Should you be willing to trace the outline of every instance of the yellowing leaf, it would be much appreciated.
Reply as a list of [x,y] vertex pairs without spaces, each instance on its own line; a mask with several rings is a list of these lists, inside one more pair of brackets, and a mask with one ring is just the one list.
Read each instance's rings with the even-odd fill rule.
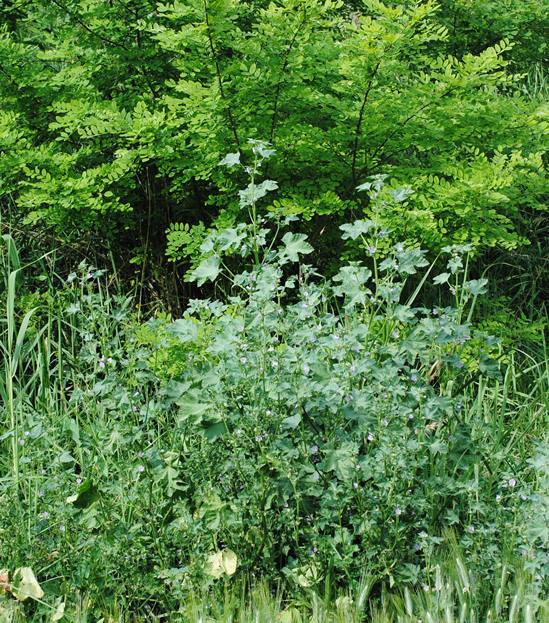
[[220,551],[210,554],[207,559],[206,570],[207,574],[217,579],[219,578],[224,574],[230,577],[235,573],[238,564],[236,555],[232,550],[229,549]]
[[237,566],[237,556],[231,549],[227,549],[222,552],[222,564],[224,572],[229,576],[231,576],[235,573]]
[[207,559],[206,572],[207,573],[216,579],[220,578],[224,573],[223,562],[223,557],[222,552],[215,552],[217,553],[210,554]]
[[54,611],[51,616],[51,621],[54,622],[58,621],[63,618],[65,609],[65,602],[60,599],[59,600]]
[[299,623],[301,620],[299,613],[295,608],[290,608],[282,611],[278,614],[277,619],[278,623]]
[[9,578],[9,574],[7,570],[5,569],[0,569],[0,592],[8,592],[10,589]]
[[30,567],[22,567],[17,569],[14,574],[14,579],[12,591],[16,599],[20,601],[24,601],[29,598],[36,599],[40,599],[45,595],[37,580],[34,573]]

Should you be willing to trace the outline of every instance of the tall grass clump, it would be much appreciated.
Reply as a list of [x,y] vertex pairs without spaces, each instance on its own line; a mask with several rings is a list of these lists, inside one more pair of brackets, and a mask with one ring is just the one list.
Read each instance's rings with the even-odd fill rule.
[[[0,615],[12,620],[71,617],[75,620],[272,621],[460,621],[542,621],[546,614],[549,497],[547,419],[548,361],[506,351],[498,339],[476,328],[475,317],[487,280],[471,278],[468,246],[449,246],[435,262],[414,244],[391,244],[386,232],[373,221],[359,219],[340,228],[357,257],[328,279],[304,262],[313,249],[304,235],[292,230],[292,220],[275,211],[261,211],[260,199],[277,186],[271,179],[258,182],[264,161],[273,153],[264,143],[251,142],[253,180],[240,194],[241,223],[207,235],[190,278],[200,285],[212,282],[217,298],[191,301],[183,317],[175,320],[163,314],[139,324],[128,299],[111,292],[103,274],[83,264],[65,280],[52,276],[57,291],[52,303],[30,315],[9,296],[13,261],[7,268],[6,316],[2,331],[4,407],[0,491]],[[383,180],[378,177],[361,185],[375,203]],[[234,257],[248,261],[248,269],[234,275]],[[392,194],[396,204],[406,199],[406,188]],[[239,154],[231,154],[222,162],[237,167]],[[423,298],[428,282],[437,294]]]

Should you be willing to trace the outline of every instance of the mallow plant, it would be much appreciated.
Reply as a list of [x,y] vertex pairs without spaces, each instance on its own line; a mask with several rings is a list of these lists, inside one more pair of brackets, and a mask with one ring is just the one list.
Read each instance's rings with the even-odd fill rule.
[[[366,573],[389,581],[417,579],[422,561],[448,527],[472,531],[479,491],[458,482],[473,464],[480,467],[469,427],[464,421],[462,390],[472,377],[466,360],[477,359],[475,374],[498,374],[497,366],[488,359],[485,337],[476,335],[471,323],[472,307],[486,282],[466,278],[467,247],[447,247],[447,270],[433,278],[436,285],[449,288],[452,305],[428,308],[415,305],[419,294],[433,267],[422,250],[405,244],[385,245],[386,232],[371,221],[359,220],[341,227],[342,238],[361,242],[365,260],[349,262],[328,280],[304,262],[313,249],[304,235],[290,230],[292,223],[258,207],[258,202],[277,185],[273,180],[257,182],[263,162],[274,153],[264,143],[253,141],[249,186],[240,193],[240,206],[248,218],[236,226],[209,234],[201,246],[202,259],[189,277],[200,285],[216,279],[225,295],[219,300],[193,300],[184,316],[166,328],[161,349],[164,353],[160,368],[171,370],[163,390],[165,405],[172,410],[180,441],[174,497],[178,499],[180,549],[196,553],[170,580],[179,582],[200,569],[213,577],[222,576],[220,552],[228,551],[245,571],[276,577],[281,573],[292,583],[306,587],[329,581],[348,583]],[[233,254],[249,258],[249,270],[233,275],[230,259]],[[239,167],[240,154],[229,154],[221,164]],[[412,275],[417,285],[413,290],[406,283]]]
[[[341,226],[341,235],[353,249],[352,258],[330,279],[307,263],[314,250],[295,222],[268,206],[267,197],[277,183],[261,178],[271,147],[254,141],[245,160],[235,153],[224,158],[224,166],[246,166],[251,180],[239,196],[240,212],[227,228],[207,233],[189,277],[217,297],[191,301],[184,316],[175,321],[165,313],[138,323],[129,299],[114,295],[103,274],[82,264],[54,294],[55,304],[37,313],[15,389],[17,426],[10,425],[9,404],[5,410],[0,486],[0,612],[18,602],[20,576],[32,579],[33,595],[16,606],[32,618],[42,611],[50,617],[87,609],[97,618],[121,610],[146,619],[194,620],[183,613],[191,595],[205,590],[207,604],[257,582],[282,589],[295,602],[306,592],[309,603],[368,585],[374,603],[383,603],[384,590],[427,585],[453,536],[474,580],[475,599],[466,606],[490,605],[494,575],[502,576],[501,562],[522,555],[533,605],[546,592],[546,451],[547,375],[544,367],[533,362],[524,378],[510,365],[503,373],[489,355],[500,347],[473,327],[474,307],[486,284],[468,277],[468,247],[446,247],[446,269],[439,271],[419,248],[405,243],[392,245],[391,234],[372,221],[358,220]],[[363,182],[373,204],[386,199],[381,176]],[[391,200],[400,201],[410,190],[402,189]],[[15,434],[18,454],[9,452]]]

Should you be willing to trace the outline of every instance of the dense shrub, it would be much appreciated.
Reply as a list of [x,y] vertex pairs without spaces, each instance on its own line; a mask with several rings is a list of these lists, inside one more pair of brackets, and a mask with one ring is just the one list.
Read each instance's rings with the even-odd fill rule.
[[[300,217],[320,253],[315,263],[337,268],[339,257],[337,226],[351,218],[372,216],[368,198],[354,189],[372,175],[388,175],[387,191],[406,185],[415,190],[404,205],[386,207],[375,215],[394,231],[395,241],[408,239],[434,251],[449,243],[514,248],[530,236],[530,217],[543,207],[542,134],[544,119],[540,101],[519,94],[520,78],[509,71],[507,58],[514,52],[509,37],[523,35],[524,16],[519,6],[504,15],[516,25],[496,30],[504,40],[488,40],[486,18],[466,17],[459,3],[395,4],[369,0],[357,11],[339,1],[287,0],[277,3],[190,0],[164,4],[143,0],[129,3],[70,0],[62,2],[31,2],[3,7],[6,23],[0,37],[0,202],[12,225],[25,223],[52,228],[56,236],[97,252],[112,248],[119,258],[142,266],[151,257],[161,261],[166,228],[187,231],[184,241],[194,249],[213,222],[219,229],[239,219],[232,191],[241,184],[218,169],[217,162],[228,151],[243,151],[248,136],[276,143],[279,155],[270,172],[282,185],[275,201],[285,213]],[[476,40],[471,33],[471,21],[484,24]],[[482,13],[485,3],[475,3],[475,11]],[[501,16],[492,2],[489,14]],[[171,255],[181,261],[186,253]]]

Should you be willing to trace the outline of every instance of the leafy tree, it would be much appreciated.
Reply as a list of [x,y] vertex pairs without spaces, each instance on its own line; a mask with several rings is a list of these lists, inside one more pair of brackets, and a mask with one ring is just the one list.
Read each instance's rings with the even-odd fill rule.
[[[136,263],[162,258],[166,228],[186,232],[189,248],[170,245],[175,260],[196,249],[208,227],[221,228],[240,220],[240,209],[233,196],[243,177],[217,167],[226,152],[241,152],[245,164],[247,138],[267,140],[277,148],[277,158],[265,172],[282,183],[273,206],[308,223],[308,232],[315,243],[324,242],[324,262],[338,261],[337,225],[352,216],[373,216],[371,191],[356,191],[373,176],[384,175],[387,202],[375,215],[398,236],[435,250],[450,242],[471,243],[478,247],[515,247],[528,239],[531,214],[543,209],[543,107],[519,93],[519,78],[510,74],[508,57],[517,49],[506,39],[482,50],[484,40],[473,41],[467,28],[448,31],[448,7],[437,13],[436,2],[388,4],[368,0],[357,15],[339,0],[282,0],[274,4],[210,0],[189,0],[167,3],[147,1],[57,0],[47,3],[36,1],[4,5],[5,22],[0,38],[0,200],[4,212],[34,226],[48,226],[65,241],[76,240],[113,249],[123,258],[130,249]],[[392,194],[404,187],[414,190],[401,201],[391,201]]]

